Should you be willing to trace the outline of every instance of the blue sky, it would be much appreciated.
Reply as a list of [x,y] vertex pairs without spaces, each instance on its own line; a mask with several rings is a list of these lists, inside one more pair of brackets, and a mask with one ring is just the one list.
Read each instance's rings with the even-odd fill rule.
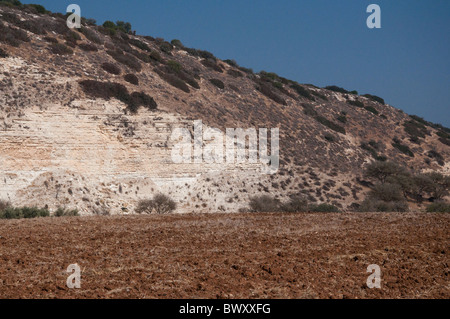
[[[64,12],[68,4],[75,3],[81,6],[82,16],[94,18],[100,24],[107,20],[122,20],[129,21],[138,34],[162,37],[169,41],[175,38],[180,39],[186,46],[207,50],[222,59],[235,59],[240,65],[252,68],[256,71],[267,70],[302,83],[311,83],[319,86],[336,85],[362,93],[371,93],[384,98],[386,102],[411,114],[419,115],[430,121],[450,127],[450,0],[313,0],[225,0],[115,0],[35,0],[22,3],[38,3],[55,12]],[[372,3],[378,4],[381,8],[382,29],[368,29],[366,25],[366,7]]]

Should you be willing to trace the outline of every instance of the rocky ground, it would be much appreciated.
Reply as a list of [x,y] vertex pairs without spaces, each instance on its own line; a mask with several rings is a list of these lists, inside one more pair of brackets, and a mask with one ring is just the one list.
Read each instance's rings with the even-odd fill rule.
[[[413,213],[397,214],[371,213],[317,214],[205,214],[54,218],[28,220],[0,221],[0,298],[446,298],[450,297],[448,248],[450,243],[450,215]],[[68,265],[76,263],[81,266],[81,289],[69,289],[66,285]],[[369,289],[365,283],[369,275],[366,271],[369,264],[378,264],[381,268],[381,289]]]

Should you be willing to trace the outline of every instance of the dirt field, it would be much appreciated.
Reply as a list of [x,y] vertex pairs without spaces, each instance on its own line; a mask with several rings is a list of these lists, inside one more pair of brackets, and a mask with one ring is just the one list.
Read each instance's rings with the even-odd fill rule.
[[[51,218],[31,220],[0,221],[0,297],[5,298],[322,298],[450,298],[449,263],[450,231],[450,214],[329,214],[242,214]],[[382,272],[381,289],[369,289],[365,283],[369,275],[366,271],[368,264],[379,264]],[[66,282],[68,265],[76,263],[81,267],[81,289],[67,289]]]

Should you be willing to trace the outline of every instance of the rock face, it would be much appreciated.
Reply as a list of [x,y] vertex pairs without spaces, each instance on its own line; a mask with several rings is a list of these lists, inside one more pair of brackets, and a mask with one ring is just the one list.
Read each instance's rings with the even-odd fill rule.
[[[309,85],[301,85],[268,73],[255,74],[232,63],[225,63],[202,51],[173,47],[170,52],[163,49],[163,40],[129,35],[105,36],[103,28],[84,26],[81,33],[64,28],[65,21],[58,15],[37,15],[0,6],[1,24],[5,31],[23,29],[29,40],[14,45],[3,38],[0,45],[9,56],[0,60],[0,199],[6,199],[17,205],[57,206],[76,207],[84,214],[131,214],[138,200],[148,198],[159,192],[169,195],[178,201],[178,212],[234,212],[246,207],[250,196],[269,193],[283,200],[300,193],[313,202],[330,202],[345,210],[350,204],[361,200],[367,190],[361,181],[363,165],[381,156],[404,164],[416,171],[435,170],[450,174],[448,129],[420,121],[392,107],[362,96],[322,89]],[[246,161],[239,163],[175,163],[171,154],[177,141],[172,138],[176,129],[186,129],[194,136],[195,121],[203,121],[204,131],[215,128],[225,132],[226,128],[266,129],[279,128],[280,164],[276,174],[262,174],[263,164]],[[154,98],[158,106],[156,111],[142,107],[135,113],[130,112],[123,96],[99,98],[96,92],[85,92],[79,83],[85,79],[122,84],[128,92],[143,92]],[[65,54],[55,53],[54,41],[71,45],[73,53]],[[101,67],[104,62],[114,63],[121,71],[120,75],[109,74]],[[126,81],[124,74],[134,74],[140,82],[137,86]],[[202,141],[203,150],[214,141]]]

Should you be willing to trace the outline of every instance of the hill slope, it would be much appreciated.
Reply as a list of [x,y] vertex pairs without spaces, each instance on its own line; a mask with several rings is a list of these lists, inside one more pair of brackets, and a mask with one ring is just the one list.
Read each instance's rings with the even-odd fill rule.
[[[82,30],[69,30],[61,14],[43,14],[29,8],[25,10],[0,6],[0,115],[0,197],[19,205],[75,206],[85,213],[131,213],[138,199],[147,198],[158,192],[169,194],[177,200],[180,212],[199,211],[235,211],[246,206],[250,196],[269,193],[283,200],[301,193],[312,202],[329,202],[345,210],[353,203],[361,201],[368,190],[361,171],[370,161],[387,159],[400,163],[417,172],[438,171],[448,175],[450,171],[449,129],[410,116],[372,96],[361,96],[332,87],[325,89],[297,83],[266,72],[256,74],[230,61],[221,61],[208,52],[187,48],[177,41],[172,44],[158,38],[136,36],[89,24],[84,20]],[[202,120],[204,128],[217,128],[224,132],[226,128],[280,128],[280,167],[275,175],[262,174],[258,163],[175,164],[170,156],[174,145],[171,135],[176,128],[185,128],[193,132],[194,121]]]

